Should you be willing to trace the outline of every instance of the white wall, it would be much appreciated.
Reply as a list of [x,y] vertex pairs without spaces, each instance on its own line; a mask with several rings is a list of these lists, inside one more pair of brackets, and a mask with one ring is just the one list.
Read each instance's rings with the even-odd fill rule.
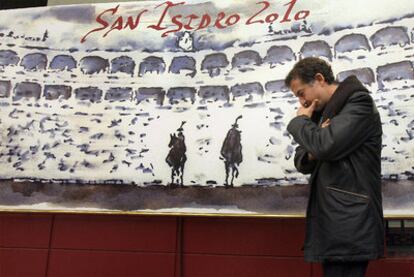
[[116,1],[108,0],[48,0],[48,6],[65,5],[77,4],[94,3],[103,3],[122,2],[129,2],[138,1],[136,0],[120,0]]

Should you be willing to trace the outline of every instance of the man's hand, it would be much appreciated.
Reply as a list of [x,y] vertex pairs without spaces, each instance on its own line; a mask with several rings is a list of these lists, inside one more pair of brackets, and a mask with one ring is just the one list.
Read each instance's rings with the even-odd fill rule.
[[299,116],[304,115],[310,118],[312,115],[315,109],[318,102],[318,100],[316,99],[314,99],[311,104],[307,107],[302,106],[301,104],[299,108],[298,107],[297,116]]
[[321,128],[325,128],[329,126],[330,124],[330,120],[328,117],[328,119],[324,121],[321,125]]
[[317,159],[312,155],[314,154],[312,154],[309,152],[307,153],[308,157],[307,155],[308,161],[313,161]]

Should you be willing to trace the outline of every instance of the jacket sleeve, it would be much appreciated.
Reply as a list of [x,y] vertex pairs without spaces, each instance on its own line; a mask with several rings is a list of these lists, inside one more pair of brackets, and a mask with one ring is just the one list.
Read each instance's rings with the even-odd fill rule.
[[312,173],[317,163],[317,160],[312,160],[311,162],[308,158],[308,153],[304,147],[300,146],[298,146],[295,151],[294,164],[297,170],[302,173],[304,174],[308,174]]
[[298,116],[291,120],[288,125],[287,129],[292,135],[296,142],[300,145],[307,151],[311,153],[319,160],[337,160],[343,158],[356,149],[372,134],[375,129],[374,119],[375,114],[373,101],[369,94],[365,93],[356,93],[350,97],[347,103],[338,115],[332,118],[329,126],[324,128],[319,127],[306,116]]

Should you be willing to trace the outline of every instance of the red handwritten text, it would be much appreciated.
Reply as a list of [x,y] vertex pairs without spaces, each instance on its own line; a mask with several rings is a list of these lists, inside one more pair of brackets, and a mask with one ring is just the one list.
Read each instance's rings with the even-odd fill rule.
[[[191,31],[195,31],[209,27],[220,29],[224,29],[239,24],[251,25],[254,24],[267,24],[275,22],[283,23],[302,20],[306,19],[310,14],[310,10],[305,10],[295,11],[295,6],[298,0],[289,0],[291,1],[283,5],[284,9],[280,12],[272,11],[271,3],[268,1],[260,1],[256,3],[257,9],[252,11],[252,15],[245,19],[238,13],[226,13],[226,11],[220,11],[216,14],[208,14],[210,13],[199,14],[193,13],[184,15],[182,14],[177,14],[171,17],[167,16],[170,10],[176,7],[185,5],[185,2],[174,3],[170,1],[163,2],[155,7],[154,10],[161,11],[160,15],[157,19],[155,24],[148,25],[146,28],[161,32],[161,37],[165,37],[172,33],[179,32],[184,30]],[[127,28],[133,30],[140,26],[141,19],[149,10],[145,9],[139,12],[135,17],[129,16],[125,18],[121,15],[116,15],[118,11],[119,5],[115,7],[105,10],[96,16],[96,21],[100,26],[91,30],[81,38],[81,43],[84,43],[89,35],[95,32],[104,32],[102,37],[106,37],[111,32],[116,30],[120,31]]]

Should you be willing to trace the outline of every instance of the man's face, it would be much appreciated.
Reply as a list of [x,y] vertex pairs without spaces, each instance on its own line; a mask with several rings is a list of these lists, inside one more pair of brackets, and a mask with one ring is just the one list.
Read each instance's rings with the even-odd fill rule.
[[315,80],[310,83],[304,83],[300,78],[296,78],[291,81],[290,85],[290,89],[299,100],[300,104],[305,108],[310,106],[314,100],[318,100],[315,111],[320,111],[323,107],[325,102],[323,98],[323,88],[321,82],[317,80]]

